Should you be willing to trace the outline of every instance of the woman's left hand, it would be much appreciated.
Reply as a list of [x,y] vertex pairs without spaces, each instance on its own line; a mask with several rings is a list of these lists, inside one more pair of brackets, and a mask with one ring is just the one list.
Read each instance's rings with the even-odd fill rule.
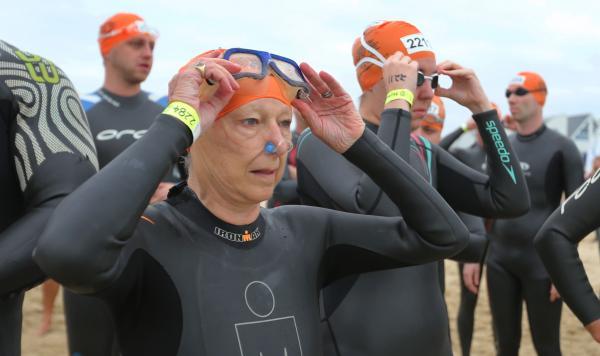
[[329,73],[322,71],[318,73],[305,62],[300,65],[302,71],[311,87],[310,100],[303,100],[297,99],[293,101],[294,107],[299,110],[314,134],[336,151],[343,154],[364,133],[365,125],[360,115],[356,109],[350,96],[334,78]]

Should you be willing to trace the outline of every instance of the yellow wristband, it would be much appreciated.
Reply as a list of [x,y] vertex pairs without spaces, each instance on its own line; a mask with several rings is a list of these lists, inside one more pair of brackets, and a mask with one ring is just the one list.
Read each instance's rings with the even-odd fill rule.
[[414,99],[414,95],[410,90],[406,89],[396,89],[388,92],[386,97],[385,104],[387,104],[393,101],[398,100],[405,100],[409,105],[410,108],[413,104]]
[[200,118],[196,110],[190,105],[186,103],[179,101],[173,101],[166,107],[162,113],[173,117],[183,122],[187,127],[188,125],[193,135],[200,122]]

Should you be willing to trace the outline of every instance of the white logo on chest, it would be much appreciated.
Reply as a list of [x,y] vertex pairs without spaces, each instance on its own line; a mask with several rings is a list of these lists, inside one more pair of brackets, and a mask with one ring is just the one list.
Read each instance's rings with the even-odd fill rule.
[[97,141],[101,141],[118,140],[122,138],[127,136],[131,136],[135,140],[137,140],[143,136],[148,130],[141,130],[135,131],[137,130],[128,129],[120,131],[113,129],[107,129],[98,133],[96,137]]
[[267,319],[263,319],[272,315],[275,309],[275,297],[273,291],[265,282],[259,281],[252,281],[245,287],[244,294],[244,300],[246,305],[252,314],[262,320],[238,323],[234,324],[241,356],[303,356],[300,337],[296,322],[295,316],[289,316]]

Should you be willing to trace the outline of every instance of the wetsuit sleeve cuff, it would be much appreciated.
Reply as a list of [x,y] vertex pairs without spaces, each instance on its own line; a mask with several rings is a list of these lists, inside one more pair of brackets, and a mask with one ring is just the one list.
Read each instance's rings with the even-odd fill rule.
[[473,115],[473,119],[477,122],[484,120],[488,120],[493,119],[499,120],[499,118],[496,109],[492,109],[487,111]]
[[183,149],[188,148],[193,142],[193,137],[192,133],[186,124],[181,121],[176,119],[169,115],[160,113],[155,121],[160,122],[161,128],[165,130],[165,127],[173,128],[173,130],[182,131],[180,132],[185,133],[187,139],[185,139],[186,145]]
[[[345,151],[342,155],[351,162],[360,161],[360,158],[367,154],[371,152],[371,147],[374,145],[381,144],[381,141],[377,137],[371,130],[365,129],[360,137],[356,140],[352,146]],[[396,111],[399,109],[388,109]]]
[[411,120],[411,116],[410,112],[407,111],[402,109],[387,109],[382,112],[381,117],[381,121],[388,120]]

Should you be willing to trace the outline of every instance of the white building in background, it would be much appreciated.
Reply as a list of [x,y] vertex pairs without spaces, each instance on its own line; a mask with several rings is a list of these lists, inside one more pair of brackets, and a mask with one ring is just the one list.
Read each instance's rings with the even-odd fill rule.
[[591,170],[592,163],[594,156],[600,156],[600,121],[589,114],[581,114],[577,115],[558,115],[545,118],[545,122],[548,127],[554,129],[573,140],[584,157],[584,168],[586,173]]
[[598,131],[599,123],[591,114],[580,114],[578,115],[560,115],[548,117],[544,119],[547,126],[555,130],[572,139],[576,144],[582,154],[588,152],[591,146],[597,142],[597,137],[600,132]]

